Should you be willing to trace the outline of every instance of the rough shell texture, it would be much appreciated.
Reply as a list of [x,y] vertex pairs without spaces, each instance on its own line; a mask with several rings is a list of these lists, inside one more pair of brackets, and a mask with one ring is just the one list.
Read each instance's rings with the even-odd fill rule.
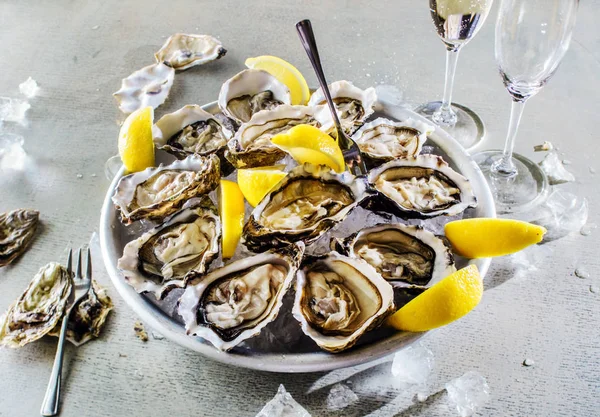
[[10,263],[24,252],[32,241],[36,231],[39,219],[39,212],[35,210],[21,209],[0,214],[0,267],[10,264]]
[[[304,245],[301,243],[274,251],[267,252],[233,262],[196,279],[190,282],[179,301],[178,313],[184,320],[187,333],[204,338],[220,350],[229,350],[248,338],[258,335],[265,326],[276,318],[283,303],[283,298],[294,278],[304,253]],[[248,273],[264,265],[273,265],[285,270],[284,277],[277,287],[270,288],[270,296],[261,309],[257,318],[248,320],[240,319],[235,326],[224,329],[216,326],[207,320],[207,304],[204,298],[219,284],[234,279],[242,274]],[[245,298],[237,296],[242,294],[255,295],[254,291],[248,292],[248,287],[240,283],[231,291],[237,297],[230,297],[223,305],[227,310],[234,309],[236,303],[241,302]]]
[[214,60],[219,59],[225,55],[227,51],[217,39],[209,35],[200,35],[176,33],[167,39],[165,43],[155,55],[155,57],[158,63],[163,63],[177,70],[184,70],[197,65],[201,65]]
[[120,110],[124,113],[128,114],[145,107],[150,106],[155,109],[162,104],[168,96],[173,83],[175,71],[173,68],[162,63],[158,63],[143,68],[133,73],[122,81],[121,89],[113,94],[117,100]]
[[62,318],[72,287],[72,278],[68,273],[67,269],[56,263],[50,263],[40,269],[23,294],[10,306],[8,310],[0,319],[0,346],[17,348],[39,339],[55,328]]
[[121,221],[126,224],[140,219],[161,220],[180,209],[187,200],[207,194],[218,186],[220,178],[219,158],[214,154],[207,157],[192,155],[183,160],[174,162],[168,165],[161,165],[157,168],[149,168],[143,171],[128,175],[121,178],[112,197],[113,202],[121,214]]

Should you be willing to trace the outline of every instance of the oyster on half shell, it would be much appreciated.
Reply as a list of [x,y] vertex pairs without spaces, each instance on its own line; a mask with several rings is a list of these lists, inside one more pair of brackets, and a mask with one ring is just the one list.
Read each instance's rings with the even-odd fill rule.
[[220,219],[216,208],[210,199],[206,196],[193,205],[184,209],[167,219],[162,225],[147,232],[137,239],[130,242],[124,248],[123,255],[118,261],[118,267],[123,274],[127,283],[140,293],[145,292],[153,293],[157,299],[163,298],[171,289],[184,286],[192,272],[201,274],[206,272],[210,263],[218,256],[221,227]]
[[113,95],[117,100],[120,110],[124,113],[128,114],[146,106],[150,106],[156,108],[162,104],[168,96],[174,80],[175,70],[172,68],[162,63],[158,63],[143,68],[133,73],[122,81],[121,89],[116,92]]
[[178,313],[184,320],[187,333],[204,338],[220,350],[229,350],[248,338],[258,335],[264,327],[276,318],[283,302],[283,298],[294,278],[304,253],[304,245],[300,243],[283,248],[276,252],[270,251],[233,262],[203,276],[199,276],[190,282],[179,300]]
[[364,261],[341,255],[335,251],[326,256],[316,258],[310,257],[306,258],[297,274],[296,293],[293,310],[294,317],[300,322],[303,332],[317,343],[320,348],[335,353],[351,347],[367,331],[377,326],[394,308],[394,292],[392,286],[378,274],[376,270]]
[[187,200],[196,197],[206,194],[218,187],[220,176],[220,165],[218,157],[214,154],[207,157],[192,155],[183,160],[174,162],[168,165],[161,165],[157,168],[149,168],[143,171],[128,175],[121,178],[112,197],[113,202],[121,214],[121,221],[126,224],[141,219],[160,220],[180,209]]
[[35,210],[24,209],[20,209],[0,214],[0,267],[8,265],[24,252],[32,241],[36,231],[39,219],[39,212]]
[[158,63],[162,63],[177,70],[184,70],[197,65],[201,65],[214,60],[219,59],[225,55],[227,51],[217,39],[209,35],[203,35],[176,33],[168,38],[159,51],[155,53],[155,57]]

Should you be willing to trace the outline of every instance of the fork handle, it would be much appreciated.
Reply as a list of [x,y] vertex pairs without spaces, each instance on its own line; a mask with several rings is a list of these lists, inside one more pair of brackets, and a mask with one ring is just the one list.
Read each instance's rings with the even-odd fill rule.
[[70,310],[65,315],[61,326],[59,339],[53,367],[48,386],[45,395],[41,409],[41,416],[54,416],[58,415],[58,409],[60,397],[61,379],[63,361],[64,345]]

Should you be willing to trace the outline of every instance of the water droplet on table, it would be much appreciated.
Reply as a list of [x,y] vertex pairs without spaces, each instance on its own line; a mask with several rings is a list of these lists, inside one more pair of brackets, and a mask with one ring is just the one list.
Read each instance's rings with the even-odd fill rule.
[[533,359],[526,358],[523,362],[523,365],[527,367],[533,366],[535,363]]
[[590,274],[586,269],[582,267],[579,267],[575,269],[575,275],[580,278],[583,279],[585,279],[590,278]]
[[77,177],[78,179],[82,179],[83,178],[83,174],[79,173],[78,172]]
[[591,285],[589,289],[591,291],[589,292],[596,293],[600,293],[600,287],[595,285]]
[[589,223],[591,224],[585,224],[580,230],[580,234],[584,236],[588,236],[592,234],[593,230],[597,228],[597,225],[593,223]]

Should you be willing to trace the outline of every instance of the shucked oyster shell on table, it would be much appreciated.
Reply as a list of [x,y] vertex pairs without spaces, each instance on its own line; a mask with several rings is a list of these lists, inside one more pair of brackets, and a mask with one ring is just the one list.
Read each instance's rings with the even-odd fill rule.
[[201,35],[177,33],[168,38],[166,42],[155,55],[156,61],[164,64],[177,70],[184,70],[197,65],[201,65],[206,63],[224,57],[227,51],[217,39],[209,35]]
[[35,210],[20,209],[0,214],[0,267],[10,264],[26,250],[32,241],[36,231],[39,218],[39,212]]

